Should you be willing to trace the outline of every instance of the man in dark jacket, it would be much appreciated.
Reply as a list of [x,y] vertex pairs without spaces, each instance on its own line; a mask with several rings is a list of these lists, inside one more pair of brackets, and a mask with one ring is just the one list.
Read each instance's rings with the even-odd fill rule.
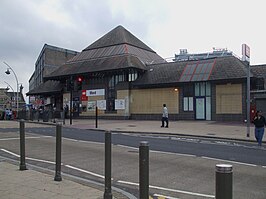
[[255,137],[257,141],[259,146],[263,145],[262,144],[262,141],[264,133],[264,128],[266,124],[266,120],[265,119],[263,115],[262,117],[262,113],[261,111],[257,111],[255,116],[253,122],[255,126]]

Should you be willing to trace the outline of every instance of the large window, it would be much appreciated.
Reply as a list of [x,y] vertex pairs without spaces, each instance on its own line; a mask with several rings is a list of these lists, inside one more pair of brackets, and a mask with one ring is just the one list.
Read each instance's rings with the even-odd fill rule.
[[193,92],[194,94],[193,88],[193,84],[188,84],[184,86],[183,89],[183,111],[192,111],[194,110],[193,101]]
[[205,96],[209,96],[207,97],[211,96],[211,88],[210,83],[205,82],[201,82],[199,83],[195,83],[195,95],[196,97]]

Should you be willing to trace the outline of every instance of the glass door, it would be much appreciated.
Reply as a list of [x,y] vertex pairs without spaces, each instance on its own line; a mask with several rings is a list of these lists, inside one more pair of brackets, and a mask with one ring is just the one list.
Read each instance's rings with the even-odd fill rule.
[[196,98],[196,119],[200,120],[204,120],[206,119],[205,116],[206,115],[205,112],[205,97],[200,97]]

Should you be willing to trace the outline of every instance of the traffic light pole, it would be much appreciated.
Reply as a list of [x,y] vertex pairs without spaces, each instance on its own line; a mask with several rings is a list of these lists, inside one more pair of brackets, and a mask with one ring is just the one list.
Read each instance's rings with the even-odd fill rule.
[[73,78],[71,75],[70,85],[71,83],[70,90],[70,125],[72,125],[72,120],[73,106],[73,86],[74,86],[73,82]]

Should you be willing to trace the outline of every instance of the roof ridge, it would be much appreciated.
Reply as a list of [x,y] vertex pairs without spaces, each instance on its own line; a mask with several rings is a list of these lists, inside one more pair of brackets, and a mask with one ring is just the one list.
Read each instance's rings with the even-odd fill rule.
[[121,44],[126,44],[130,45],[155,53],[155,51],[153,50],[144,43],[130,32],[121,25],[118,25],[118,26],[111,30],[87,47],[88,48],[83,49],[83,51],[84,51],[101,48],[112,46],[115,46]]

